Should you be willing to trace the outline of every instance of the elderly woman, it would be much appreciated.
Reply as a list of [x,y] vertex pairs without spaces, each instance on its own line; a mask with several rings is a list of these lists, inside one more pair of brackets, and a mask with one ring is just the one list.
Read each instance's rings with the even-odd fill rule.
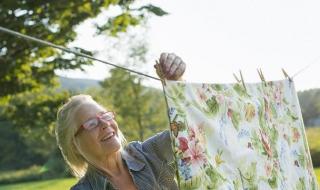
[[[174,161],[169,131],[167,130],[154,136],[143,142],[132,142],[125,145],[125,140],[118,126],[113,112],[103,107],[92,99],[89,95],[77,95],[70,98],[69,101],[60,108],[57,115],[57,125],[56,132],[57,142],[60,148],[64,158],[74,175],[80,178],[79,182],[70,189],[75,190],[101,190],[112,189],[129,190],[178,189],[177,185],[174,179],[175,169],[173,165]],[[179,79],[183,74],[185,70],[185,63],[177,56],[173,54],[162,53],[160,57],[159,63],[156,68],[162,70],[163,76],[168,79],[175,80]]]

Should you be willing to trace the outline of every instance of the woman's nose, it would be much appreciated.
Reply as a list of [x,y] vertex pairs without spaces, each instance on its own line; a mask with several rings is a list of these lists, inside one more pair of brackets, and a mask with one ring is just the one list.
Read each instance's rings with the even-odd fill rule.
[[100,120],[101,124],[102,129],[103,128],[108,128],[106,127],[111,126],[111,122],[109,121]]

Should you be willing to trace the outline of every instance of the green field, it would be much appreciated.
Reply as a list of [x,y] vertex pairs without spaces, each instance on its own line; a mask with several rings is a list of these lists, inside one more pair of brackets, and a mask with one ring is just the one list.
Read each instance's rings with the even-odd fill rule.
[[65,179],[59,179],[49,180],[37,182],[28,182],[10,185],[6,185],[0,186],[0,190],[58,190],[69,190],[72,185],[76,183],[76,179],[74,178],[67,178]]

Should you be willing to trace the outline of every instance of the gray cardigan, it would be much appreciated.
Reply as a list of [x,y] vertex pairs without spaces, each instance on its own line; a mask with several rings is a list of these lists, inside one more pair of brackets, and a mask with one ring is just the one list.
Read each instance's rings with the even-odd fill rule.
[[[133,180],[136,186],[140,190],[172,190],[179,189],[174,179],[175,171],[174,162],[174,158],[171,145],[170,132],[167,130],[152,137],[141,143],[136,141],[129,143],[121,154],[123,161],[127,166],[131,175],[133,176]],[[115,189],[104,175],[99,171],[90,167],[85,176],[79,180],[79,182],[72,187],[71,190],[113,190]]]

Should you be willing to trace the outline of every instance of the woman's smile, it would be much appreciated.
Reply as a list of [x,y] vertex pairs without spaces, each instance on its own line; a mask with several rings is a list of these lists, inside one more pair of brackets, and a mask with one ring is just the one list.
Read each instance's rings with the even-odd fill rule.
[[111,140],[115,137],[115,132],[109,132],[111,133],[107,133],[106,136],[105,134],[101,140],[103,142]]

